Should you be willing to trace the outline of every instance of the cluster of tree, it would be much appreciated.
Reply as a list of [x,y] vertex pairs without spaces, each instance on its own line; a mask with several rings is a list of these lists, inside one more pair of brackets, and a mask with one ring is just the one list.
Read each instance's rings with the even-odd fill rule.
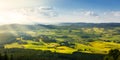
[[0,60],[13,60],[13,55],[8,56],[8,54],[6,53],[2,54],[4,55],[0,54]]
[[45,35],[40,35],[36,37],[36,41],[40,42],[39,41],[41,40],[47,43],[56,42],[55,38],[50,37]]
[[101,59],[105,56],[101,54],[96,54],[84,53],[76,51],[77,52],[73,52],[73,54],[62,54],[54,52],[54,53],[50,51],[44,51],[36,50],[22,49],[2,49],[4,50],[0,50],[0,52],[2,52],[6,51],[6,53],[5,54],[1,54],[0,57],[1,60],[103,60]]
[[75,43],[71,43],[67,41],[62,42],[58,43],[62,46],[67,46],[73,48],[75,48]]
[[104,57],[104,60],[120,60],[120,51],[117,49],[114,49],[110,50],[108,54]]
[[27,42],[19,40],[17,40],[15,41],[19,44],[29,44]]
[[27,40],[33,40],[35,38],[33,37],[29,34],[22,32],[18,32],[17,35],[18,33],[18,37],[22,37],[22,39]]

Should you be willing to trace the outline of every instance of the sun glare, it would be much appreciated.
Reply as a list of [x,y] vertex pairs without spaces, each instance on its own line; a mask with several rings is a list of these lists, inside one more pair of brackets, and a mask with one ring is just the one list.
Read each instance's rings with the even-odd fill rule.
[[19,12],[14,12],[9,11],[5,12],[1,12],[0,15],[0,24],[6,24],[17,23],[21,23],[22,20],[23,22],[26,18],[27,17],[23,14]]

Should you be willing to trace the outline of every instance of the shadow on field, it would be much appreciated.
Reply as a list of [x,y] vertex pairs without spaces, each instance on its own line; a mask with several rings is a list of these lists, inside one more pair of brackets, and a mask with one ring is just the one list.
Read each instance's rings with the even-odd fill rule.
[[85,53],[79,52],[75,52],[72,54],[67,54],[55,53],[54,51],[54,53],[50,51],[44,51],[38,50],[24,49],[0,49],[0,54],[1,52],[0,56],[0,60],[103,60],[104,55],[100,54],[95,54]]

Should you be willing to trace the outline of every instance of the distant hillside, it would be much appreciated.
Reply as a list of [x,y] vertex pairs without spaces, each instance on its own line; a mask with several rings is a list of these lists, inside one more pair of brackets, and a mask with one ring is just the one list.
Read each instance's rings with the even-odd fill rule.
[[87,27],[120,27],[120,23],[61,23],[62,26],[74,26]]
[[62,24],[53,25],[49,25],[39,24],[29,25],[15,24],[2,25],[0,26],[0,30],[9,30],[7,31],[11,30],[22,31],[34,30],[43,29],[63,29],[63,28],[65,29],[72,28],[70,29],[74,28],[72,29],[77,28],[79,28],[84,27],[82,28],[88,27],[86,28],[93,27],[97,27],[101,28],[99,27],[104,28],[109,28],[116,27],[120,27],[120,23],[60,23]]
[[11,30],[22,31],[26,30],[25,31],[31,30],[35,30],[39,28],[40,29],[45,29],[45,27],[38,25],[28,25],[16,24],[10,24],[8,25],[2,25],[0,26],[0,30]]

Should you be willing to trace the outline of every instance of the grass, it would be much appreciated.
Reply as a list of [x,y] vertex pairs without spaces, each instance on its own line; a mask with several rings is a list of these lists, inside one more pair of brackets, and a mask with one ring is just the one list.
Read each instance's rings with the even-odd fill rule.
[[[21,48],[28,49],[43,50],[49,50],[53,52],[63,53],[67,53],[71,54],[73,52],[78,50],[83,52],[92,53],[104,53],[105,51],[109,51],[111,49],[120,49],[120,44],[115,43],[111,42],[107,42],[99,41],[98,40],[93,42],[89,42],[88,45],[80,44],[81,43],[76,43],[75,49],[65,46],[61,46],[57,43],[46,43],[41,40],[39,41],[41,42],[37,42],[30,40],[20,40],[23,42],[27,42],[27,44],[20,44],[16,43],[8,44],[5,45],[5,48]],[[79,32],[79,30],[73,30],[72,33],[68,33],[68,30],[63,30],[62,33],[55,33],[54,30],[53,31],[49,31],[45,32],[47,31],[42,32],[38,32],[38,34],[41,34],[53,36],[59,36],[60,37],[64,35],[69,37],[72,38],[72,39],[78,41],[76,40],[81,40],[82,38],[74,32]],[[110,38],[109,36],[110,41],[111,40],[115,40],[119,39],[120,35],[116,35]],[[59,42],[67,40],[70,40],[66,38],[57,38],[55,39]],[[35,33],[33,32],[29,32],[27,33],[35,35]],[[98,29],[94,31],[102,32],[100,31],[98,31],[100,30]],[[56,45],[58,46],[55,46]]]
[[71,54],[75,51],[78,51],[75,49],[73,49],[66,46],[61,46],[56,48],[56,52],[61,53],[67,53]]
[[102,51],[107,51],[107,52],[111,49],[120,49],[120,44],[115,43],[111,42],[106,42],[98,41],[94,41],[96,42],[91,42],[90,45],[95,48]]
[[21,45],[17,43],[13,43],[11,44],[7,44],[3,47],[8,48],[22,48],[22,45]]
[[[75,49],[65,46],[61,46],[57,43],[51,43],[47,44],[49,43],[43,43],[45,44],[41,45],[41,42],[34,42],[29,40],[25,42],[27,42],[27,44],[20,44],[16,43],[8,44],[5,45],[5,48],[21,48],[28,49],[43,50],[49,50],[53,52],[62,53],[72,54],[73,52],[78,51],[90,53],[103,53],[104,55],[105,51],[107,52],[111,49],[117,49],[115,48],[120,49],[120,44],[115,43],[111,42],[105,42],[99,41],[91,42],[87,45],[76,43]],[[35,43],[39,45],[35,45],[32,43]]]

